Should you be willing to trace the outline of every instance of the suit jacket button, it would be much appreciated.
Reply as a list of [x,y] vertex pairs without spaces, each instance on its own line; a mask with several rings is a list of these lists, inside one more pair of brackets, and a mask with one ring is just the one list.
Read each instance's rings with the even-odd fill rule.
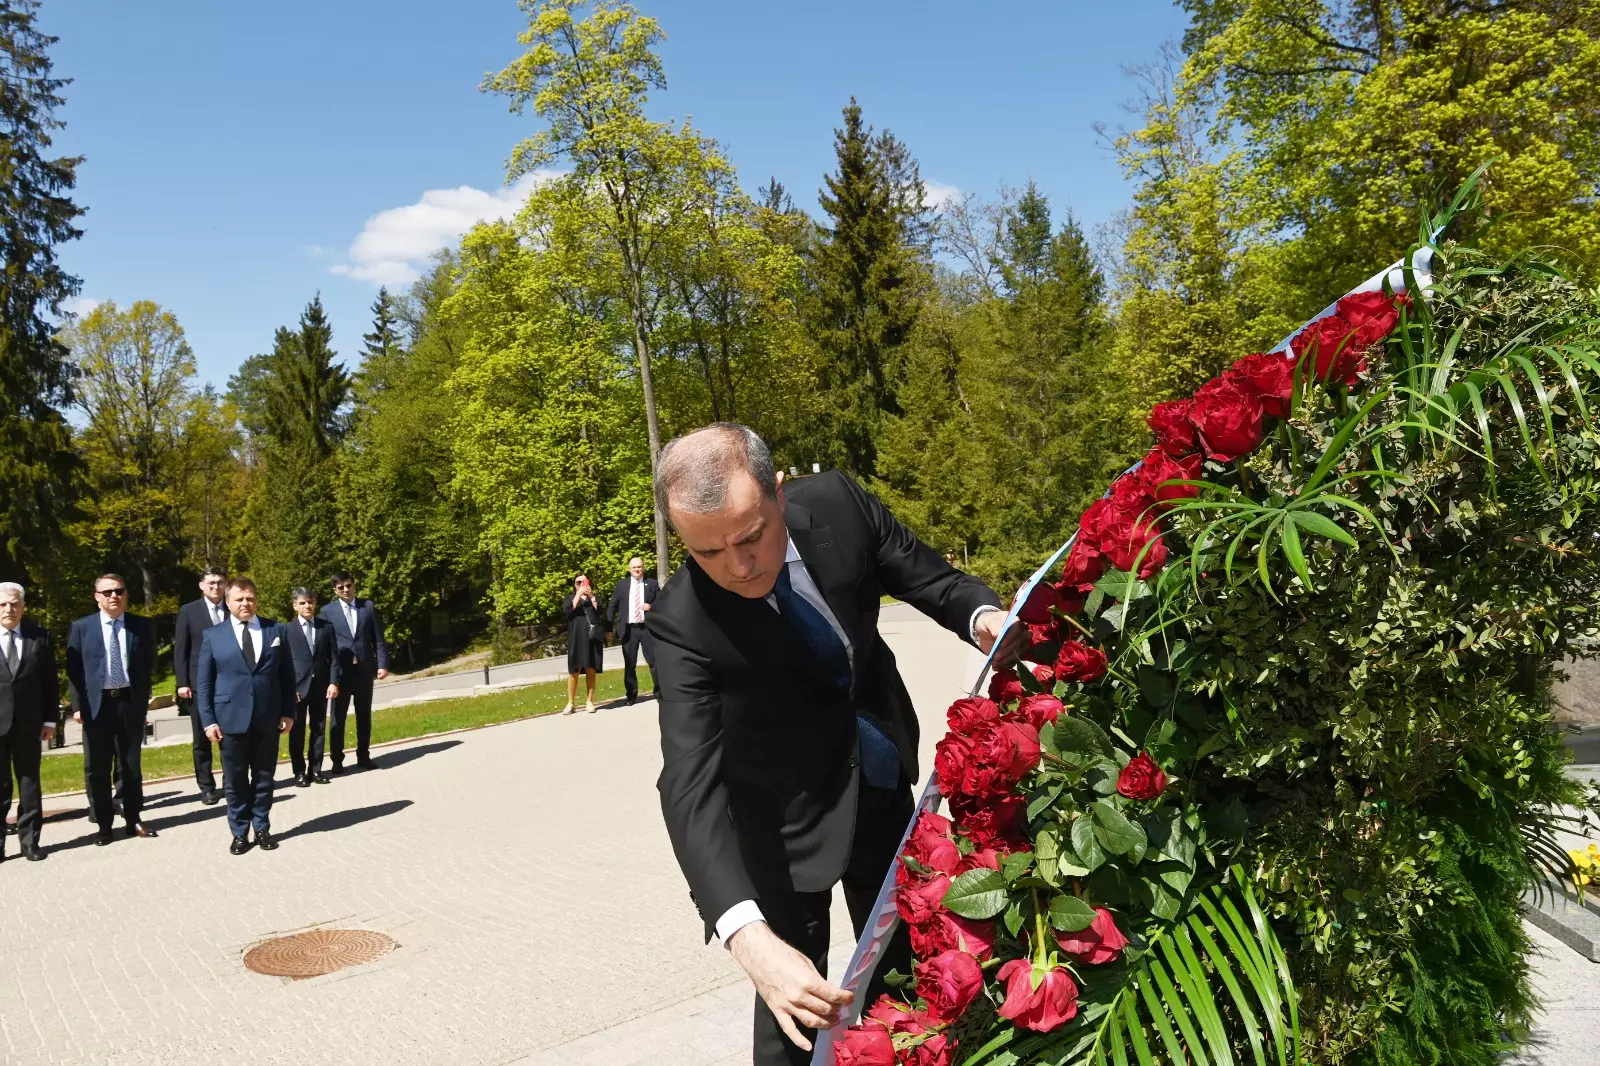
[[852,755],[848,760],[848,766],[853,769],[857,767],[858,763],[858,760],[856,756]]

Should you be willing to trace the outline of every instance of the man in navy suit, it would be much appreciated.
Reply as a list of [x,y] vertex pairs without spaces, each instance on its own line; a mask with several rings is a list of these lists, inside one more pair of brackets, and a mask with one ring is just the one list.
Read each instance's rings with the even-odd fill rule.
[[240,576],[229,580],[226,597],[230,619],[204,632],[196,676],[197,708],[209,739],[220,744],[228,821],[232,835],[231,854],[244,854],[250,846],[248,831],[254,827],[256,844],[266,851],[279,847],[269,831],[279,734],[291,729],[294,717],[294,670],[287,627],[256,616],[257,593],[254,581]]
[[[309,588],[297,587],[292,594],[292,605],[296,617],[287,623],[294,664],[296,708],[290,738],[291,762],[298,787],[307,787],[312,783],[330,783],[330,778],[321,771],[325,742],[327,702],[339,696],[338,658],[335,654],[336,641],[331,623],[317,614],[315,595]],[[311,731],[307,737],[308,718]]]
[[128,583],[118,574],[104,574],[95,580],[95,594],[101,610],[73,622],[67,644],[67,669],[74,721],[84,725],[83,739],[91,806],[98,827],[97,846],[111,843],[113,815],[111,769],[114,756],[122,790],[122,810],[128,836],[155,837],[157,833],[142,823],[142,745],[150,693],[155,644],[149,620],[127,613]]
[[371,713],[374,680],[388,677],[388,654],[381,617],[370,599],[357,598],[352,574],[342,571],[333,575],[332,584],[337,598],[323,608],[322,615],[331,625],[336,638],[340,691],[334,703],[329,747],[333,774],[343,773],[345,721],[350,704],[354,701],[357,733],[357,765],[366,771],[377,768],[370,757]]
[[[59,713],[58,677],[49,634],[41,628],[24,622],[25,590],[14,582],[0,582],[0,818],[8,810],[11,799],[11,775],[14,768],[20,792],[17,826],[22,855],[32,862],[47,857],[39,845],[42,816],[41,783],[41,744],[54,736]],[[4,838],[0,832],[0,860],[4,859]]]
[[212,744],[205,736],[194,706],[194,675],[204,631],[225,621],[228,615],[224,599],[224,587],[228,575],[222,567],[212,566],[204,570],[199,582],[200,598],[183,605],[177,615],[173,647],[175,676],[180,710],[191,718],[193,766],[203,805],[213,805],[219,798],[213,773]]

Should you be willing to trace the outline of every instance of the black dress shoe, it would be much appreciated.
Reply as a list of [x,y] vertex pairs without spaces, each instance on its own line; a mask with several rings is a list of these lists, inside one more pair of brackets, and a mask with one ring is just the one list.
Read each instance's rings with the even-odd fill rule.
[[343,765],[339,763],[333,763],[330,768],[330,773],[335,776],[342,775],[344,771]]
[[255,836],[255,843],[263,850],[276,850],[279,846],[278,842],[275,840],[270,831],[262,830],[257,830]]
[[233,838],[232,842],[229,849],[231,854],[236,855],[242,855],[249,849],[250,843],[247,836],[238,836]]
[[319,772],[312,776],[313,783],[327,784],[331,783],[331,778],[326,774]]
[[46,858],[48,853],[35,844],[33,845],[23,845],[21,849],[22,855],[29,861],[41,861]]
[[215,804],[222,798],[220,793],[215,790],[206,790],[201,793],[200,799],[203,805],[211,806]]
[[129,837],[156,838],[159,834],[153,829],[141,822],[129,823],[126,827],[126,835]]
[[310,786],[311,782],[309,775],[305,774],[300,774],[295,777],[295,784],[299,787],[305,788]]
[[377,765],[370,757],[358,759],[357,766],[363,770],[377,770]]
[[95,846],[104,846],[110,844],[114,838],[110,829],[102,829],[98,831],[95,841]]

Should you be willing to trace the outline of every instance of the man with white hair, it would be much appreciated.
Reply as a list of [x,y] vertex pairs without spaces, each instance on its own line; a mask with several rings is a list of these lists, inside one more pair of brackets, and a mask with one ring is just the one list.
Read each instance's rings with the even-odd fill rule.
[[[663,767],[658,786],[669,837],[709,935],[719,936],[757,988],[753,1061],[758,1066],[808,1063],[809,1032],[832,1025],[852,995],[825,980],[831,889],[839,883],[859,936],[914,807],[910,786],[917,778],[917,718],[892,654],[877,630],[880,597],[889,592],[985,651],[999,638],[1004,617],[998,596],[981,582],[952,568],[849,477],[834,471],[786,486],[761,438],[744,426],[722,422],[671,441],[658,456],[655,505],[670,519],[689,557],[657,596],[646,622],[655,640]],[[889,968],[909,971],[910,951],[903,927],[886,951],[867,999],[872,1000]]]
[[[59,682],[49,632],[22,619],[25,613],[25,589],[15,582],[0,582],[0,818],[10,809],[13,771],[17,780],[19,795],[17,826],[21,855],[33,862],[47,857],[39,844],[42,816],[40,776],[42,744],[54,735],[59,717]],[[4,860],[4,837],[0,834],[0,861]]]

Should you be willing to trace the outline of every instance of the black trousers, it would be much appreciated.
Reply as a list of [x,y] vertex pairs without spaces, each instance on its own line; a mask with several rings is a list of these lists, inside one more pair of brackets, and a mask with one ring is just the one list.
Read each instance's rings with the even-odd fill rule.
[[222,771],[229,827],[234,837],[244,836],[251,827],[258,831],[270,830],[270,814],[279,743],[276,717],[257,717],[246,734],[223,734],[221,743]]
[[119,696],[103,695],[99,714],[93,717],[85,716],[83,738],[91,807],[94,819],[102,830],[110,830],[113,822],[112,764],[116,764],[118,779],[116,792],[125,822],[130,825],[141,821],[143,802],[142,777],[142,750],[146,713],[144,708],[135,708],[128,692],[124,690]]
[[205,734],[203,725],[197,711],[197,700],[191,699],[179,701],[181,712],[190,718],[192,729],[192,755],[196,782],[203,793],[215,792],[216,784],[213,766],[212,742]]
[[[14,719],[10,733],[0,735],[0,819],[4,818],[9,809],[12,797],[12,772],[16,775],[19,797],[17,830],[20,846],[38,845],[42,819],[42,797],[40,781],[41,755],[40,728],[36,726],[27,729]],[[4,851],[3,826],[0,826],[0,854]]]
[[655,652],[652,634],[643,626],[630,624],[622,641],[624,668],[625,693],[629,701],[635,700],[639,693],[639,688],[636,669],[638,652],[642,646],[645,660],[652,673],[652,685],[654,689]]
[[335,698],[328,746],[332,765],[336,768],[343,767],[345,751],[345,728],[347,713],[353,701],[356,721],[356,753],[359,761],[369,757],[374,676],[364,672],[358,666],[343,674],[339,684],[339,695]]
[[[897,848],[915,806],[908,784],[892,790],[875,788],[861,779],[855,832],[850,859],[840,883],[857,938],[872,918],[872,909],[884,877],[895,860]],[[826,977],[832,892],[765,894],[758,902],[770,928],[781,938],[809,957]],[[753,1055],[753,1066],[808,1066],[812,1055],[792,1043],[758,993],[755,1005]],[[911,953],[908,930],[901,924],[893,936],[860,1005],[863,1012],[889,987],[883,978],[892,970],[910,973]],[[816,1032],[802,1028],[802,1032],[814,1043]]]
[[297,703],[293,724],[290,734],[290,755],[292,768],[296,777],[320,772],[325,750],[327,709],[328,702],[326,698],[327,680],[314,678],[307,698]]

